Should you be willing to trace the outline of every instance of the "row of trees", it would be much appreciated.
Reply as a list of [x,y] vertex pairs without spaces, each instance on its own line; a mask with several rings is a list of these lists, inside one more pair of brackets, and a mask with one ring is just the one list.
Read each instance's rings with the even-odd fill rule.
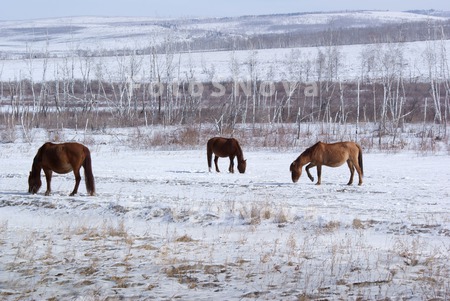
[[[21,78],[0,83],[0,95],[4,109],[1,114],[6,124],[20,124],[23,128],[44,127],[89,127],[93,129],[122,126],[214,123],[219,132],[232,132],[237,124],[322,122],[343,124],[369,122],[377,124],[379,137],[388,133],[395,135],[405,122],[416,122],[433,123],[438,126],[438,137],[446,137],[450,94],[448,56],[443,28],[438,40],[429,40],[421,58],[429,70],[423,70],[425,77],[417,78],[410,75],[403,45],[398,43],[371,44],[363,47],[359,58],[361,74],[352,80],[341,80],[343,49],[338,46],[318,48],[315,58],[304,58],[300,50],[292,50],[284,64],[285,80],[273,81],[272,70],[263,68],[258,60],[258,51],[250,51],[246,60],[239,60],[232,51],[228,64],[230,79],[215,83],[216,71],[215,66],[205,63],[200,75],[191,63],[188,69],[181,70],[181,62],[176,60],[177,44],[167,43],[162,55],[156,47],[147,55],[116,55],[113,62],[100,63],[91,56],[70,56],[58,64],[50,81],[48,71],[52,61],[49,54],[42,60],[37,60],[30,49],[26,69],[21,72]],[[42,63],[42,76],[38,79],[32,74],[37,62]],[[114,64],[115,71],[111,73],[110,64]],[[198,82],[200,76],[209,80]]]

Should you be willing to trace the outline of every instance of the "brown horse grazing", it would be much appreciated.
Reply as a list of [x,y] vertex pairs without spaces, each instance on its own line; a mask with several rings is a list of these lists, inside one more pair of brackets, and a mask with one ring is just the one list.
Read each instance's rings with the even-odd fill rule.
[[72,196],[76,194],[81,180],[80,171],[81,166],[83,166],[85,174],[85,180],[87,192],[92,196],[95,195],[95,187],[91,161],[90,151],[87,147],[81,144],[72,142],[59,144],[55,144],[48,142],[40,147],[33,161],[32,168],[28,180],[29,188],[28,192],[34,194],[38,192],[42,184],[40,177],[41,173],[41,169],[43,169],[45,174],[47,184],[47,188],[45,195],[50,195],[51,189],[51,180],[53,171],[60,174],[65,174],[73,171],[76,183],[71,195]]
[[229,157],[230,161],[229,170],[230,173],[234,173],[234,157],[237,157],[237,168],[240,173],[245,173],[246,167],[246,160],[244,160],[243,153],[241,148],[237,140],[233,138],[214,137],[210,139],[207,143],[207,156],[209,171],[211,171],[212,159],[213,152],[215,156],[214,160],[216,171],[220,173],[218,166],[218,157]]
[[362,185],[363,170],[362,149],[357,143],[351,142],[342,142],[329,144],[318,142],[307,149],[290,165],[290,170],[292,174],[292,182],[297,182],[301,175],[303,166],[308,164],[305,169],[311,181],[315,181],[309,170],[311,168],[315,166],[317,167],[317,172],[318,180],[316,185],[321,185],[321,177],[322,165],[333,167],[337,167],[347,162],[350,172],[350,179],[347,185],[352,185],[355,167],[359,176],[359,185]]

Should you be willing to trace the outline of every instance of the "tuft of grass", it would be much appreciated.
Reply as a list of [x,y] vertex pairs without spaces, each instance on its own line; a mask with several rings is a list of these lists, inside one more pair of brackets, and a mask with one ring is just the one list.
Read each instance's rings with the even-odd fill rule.
[[326,232],[331,232],[335,231],[340,228],[341,224],[339,221],[330,221],[324,225],[323,228]]
[[127,230],[126,232],[125,224],[124,220],[120,220],[116,226],[113,225],[109,225],[107,228],[106,235],[126,238],[128,235]]
[[175,239],[175,242],[181,242],[185,243],[188,242],[194,242],[195,240],[186,234],[184,235],[179,237]]
[[[4,234],[6,237],[6,233],[8,229],[8,222],[6,221],[0,224],[0,233],[3,237]],[[0,236],[0,246],[5,244],[5,240]]]
[[268,220],[272,217],[272,214],[269,208],[267,208],[267,207],[263,209],[262,216],[263,219]]
[[251,208],[250,217],[250,222],[252,225],[256,225],[261,223],[261,208],[260,208],[254,204],[253,204]]
[[365,229],[365,227],[361,220],[357,218],[356,218],[354,219],[353,219],[352,223],[352,227],[355,229]]
[[78,273],[83,276],[90,276],[98,272],[99,271],[98,267],[98,263],[96,261],[92,261],[91,264],[85,267],[82,267],[78,269]]
[[286,214],[283,209],[280,209],[274,217],[274,222],[278,224],[284,224],[288,223],[288,219]]
[[111,276],[111,281],[115,282],[116,284],[115,288],[127,288],[131,285],[130,284],[128,280],[129,277],[127,276],[113,276],[112,278]]

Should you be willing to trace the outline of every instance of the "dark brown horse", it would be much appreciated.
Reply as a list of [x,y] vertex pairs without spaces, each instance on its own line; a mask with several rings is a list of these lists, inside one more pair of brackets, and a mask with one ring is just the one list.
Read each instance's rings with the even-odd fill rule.
[[28,180],[29,188],[28,192],[34,194],[38,192],[42,184],[40,177],[41,175],[41,169],[43,169],[45,174],[47,185],[47,189],[44,195],[50,195],[51,189],[51,180],[53,171],[59,174],[65,174],[73,171],[75,178],[75,187],[70,195],[72,196],[76,194],[81,180],[80,171],[81,166],[83,166],[85,174],[85,180],[87,192],[91,195],[95,195],[95,187],[91,161],[90,151],[87,147],[81,144],[72,142],[59,144],[48,142],[40,147],[33,161],[32,168]]
[[350,179],[347,185],[351,185],[353,182],[354,171],[357,170],[359,177],[359,185],[362,185],[363,170],[362,149],[357,143],[351,142],[342,142],[330,144],[319,142],[304,151],[290,166],[290,170],[292,174],[292,182],[297,182],[301,175],[303,166],[308,164],[305,169],[310,180],[314,182],[314,178],[310,173],[309,169],[315,166],[317,167],[317,172],[318,180],[316,185],[321,185],[321,177],[322,165],[333,167],[337,167],[340,166],[346,162],[350,170]]
[[230,161],[229,170],[230,173],[234,173],[234,158],[237,157],[237,168],[240,173],[245,173],[246,167],[246,161],[244,158],[242,150],[237,140],[233,138],[214,137],[210,139],[207,143],[207,156],[209,171],[211,171],[212,159],[213,152],[215,156],[214,160],[216,171],[220,173],[218,166],[218,157],[229,157]]

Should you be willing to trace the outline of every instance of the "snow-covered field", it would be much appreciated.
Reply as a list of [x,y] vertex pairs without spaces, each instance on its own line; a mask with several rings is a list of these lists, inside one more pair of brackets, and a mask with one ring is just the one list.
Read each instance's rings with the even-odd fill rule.
[[[346,186],[349,174],[348,167],[324,168],[321,186],[316,186],[303,174],[298,184],[292,184],[288,166],[303,150],[275,151],[262,149],[249,151],[250,146],[243,145],[244,155],[248,161],[246,174],[208,173],[205,149],[153,150],[137,150],[117,139],[115,135],[93,135],[88,140],[92,155],[97,195],[89,198],[82,182],[78,196],[69,197],[74,181],[73,174],[53,176],[52,196],[44,197],[44,188],[36,195],[27,194],[27,178],[35,152],[45,139],[45,134],[29,143],[0,144],[0,299],[9,300],[152,300],[237,300],[248,299],[303,300],[315,299],[342,300],[448,300],[450,296],[450,188],[450,155],[421,156],[410,152],[394,154],[364,153],[364,185]],[[223,171],[227,170],[228,159],[220,159],[219,163]],[[83,141],[83,135],[70,133],[74,140]]]
[[410,12],[382,11],[349,11],[345,12],[315,13],[305,13],[281,15],[249,16],[226,18],[179,18],[175,19],[148,17],[104,17],[86,16],[44,19],[8,21],[0,21],[0,51],[12,56],[32,50],[40,52],[46,50],[55,55],[61,55],[78,50],[121,50],[125,48],[132,49],[157,45],[169,39],[191,42],[200,37],[219,35],[240,36],[250,36],[257,33],[271,33],[284,34],[288,32],[328,29],[333,22],[348,27],[360,27],[398,23],[447,21],[447,17],[434,16]]
[[[293,48],[264,49],[255,51],[223,51],[176,53],[170,61],[176,81],[196,81],[200,82],[211,81],[219,82],[233,79],[235,77],[241,80],[250,80],[251,76],[248,66],[249,62],[256,62],[254,68],[253,75],[264,81],[290,81],[294,82],[306,80],[306,69],[305,64],[311,64],[317,60],[319,53],[327,53],[330,49],[323,47],[301,47]],[[20,60],[0,60],[0,80],[9,81],[24,79],[32,79],[36,81],[62,79],[67,78],[69,69],[75,78],[84,78],[87,67],[93,74],[91,79],[104,79],[114,81],[125,81],[131,72],[129,69],[133,60],[139,61],[139,72],[135,75],[134,80],[139,82],[148,80],[148,76],[152,61],[149,55],[134,57],[92,57],[86,58],[82,57]],[[391,45],[381,44],[369,45],[349,45],[335,47],[340,54],[339,79],[345,81],[351,81],[366,74],[367,70],[362,64],[362,58],[368,49],[375,49],[388,52],[396,50],[403,55],[404,72],[409,78],[428,79],[430,70],[430,63],[427,59],[427,53],[442,50],[446,58],[450,57],[450,40],[433,42],[413,42]],[[308,80],[314,81],[318,72],[313,68],[310,72]],[[166,56],[161,54],[157,59],[164,67],[166,63]],[[231,67],[236,63],[240,66],[236,71]],[[381,76],[383,70],[379,69],[377,75]]]
[[[233,79],[249,80],[252,76],[264,81],[315,81],[318,72],[314,66],[320,55],[335,51],[339,54],[339,80],[354,80],[361,77],[368,67],[362,64],[363,58],[368,55],[368,49],[381,53],[394,53],[403,58],[397,63],[402,65],[402,75],[409,78],[428,79],[433,68],[438,62],[429,60],[432,53],[437,59],[450,57],[450,40],[411,42],[398,44],[350,45],[331,47],[316,47],[282,48],[236,51],[205,51],[161,54],[155,59],[148,55],[139,55],[135,57],[124,57],[119,55],[124,49],[140,50],[166,43],[184,41],[188,42],[200,37],[206,38],[210,35],[229,36],[251,36],[256,33],[274,33],[283,34],[298,30],[304,26],[323,26],[322,30],[327,30],[332,22],[344,22],[349,27],[373,26],[396,22],[401,23],[421,21],[445,21],[449,18],[402,12],[373,11],[301,14],[212,19],[168,19],[116,17],[112,18],[84,17],[14,21],[0,21],[0,81],[11,81],[27,79],[37,82],[47,80],[63,80],[71,77],[119,82],[133,74],[135,81],[147,81],[155,60],[161,70],[170,70],[171,80],[182,81],[221,81]],[[106,51],[118,54],[107,56],[98,54]],[[130,71],[132,64],[136,70]],[[253,69],[249,71],[250,62]]]

